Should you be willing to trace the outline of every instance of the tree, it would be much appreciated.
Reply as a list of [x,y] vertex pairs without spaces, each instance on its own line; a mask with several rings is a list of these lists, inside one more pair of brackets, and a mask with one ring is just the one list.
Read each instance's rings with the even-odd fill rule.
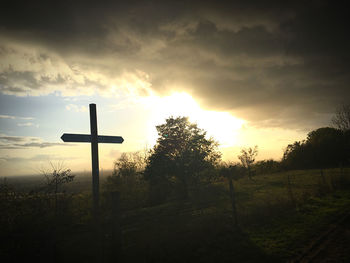
[[244,177],[245,173],[245,169],[239,162],[235,163],[229,162],[222,162],[219,168],[219,173],[222,177],[234,180],[238,180]]
[[55,197],[55,212],[57,215],[58,203],[58,194],[60,190],[61,186],[62,186],[67,183],[69,183],[73,181],[75,177],[75,175],[71,175],[71,170],[63,167],[63,163],[59,163],[55,165],[54,164],[50,162],[51,167],[52,169],[51,171],[47,171],[43,170],[42,172],[44,175],[46,179],[46,186],[45,188],[48,193],[54,193]]
[[308,145],[307,147],[306,142],[305,140],[303,141],[296,141],[292,144],[289,144],[286,148],[283,155],[282,162],[282,166],[287,169],[297,169],[310,168],[308,167],[309,161],[309,157],[307,156],[310,156],[309,151],[310,151]]
[[[206,139],[206,133],[203,129],[198,128],[196,124],[190,123],[187,117],[171,117],[166,119],[165,123],[156,127],[159,136],[156,144],[150,153],[145,170],[145,178],[150,181],[151,193],[156,199],[164,199],[169,192],[170,188],[175,185],[180,191],[183,198],[188,198],[189,185],[204,179],[205,172],[214,167],[217,162],[222,156],[217,150],[218,144],[212,138]],[[162,200],[152,200],[156,202]]]
[[55,165],[54,164],[50,162],[50,163],[52,170],[50,171],[42,171],[45,177],[46,181],[46,188],[47,192],[53,193],[55,194],[59,193],[61,186],[65,184],[73,181],[75,177],[75,175],[71,175],[71,170],[69,169],[64,168],[62,163]]
[[309,145],[311,152],[309,159],[313,164],[319,168],[335,167],[345,162],[346,154],[345,143],[343,133],[341,130],[328,127],[323,127],[325,128],[320,128],[309,133],[306,141],[307,145]]
[[263,160],[257,161],[254,165],[254,169],[260,174],[264,174],[273,173],[279,171],[280,167],[280,163],[272,159],[267,159],[269,160]]
[[122,153],[121,155],[114,163],[113,175],[126,178],[129,177],[138,175],[144,169],[145,165],[145,161],[146,161],[144,156],[142,156],[140,152],[132,152],[130,153]]
[[350,104],[343,105],[337,109],[335,116],[332,118],[332,122],[335,127],[343,131],[344,132],[350,130]]
[[294,169],[323,168],[337,167],[337,166],[346,164],[349,159],[349,137],[347,136],[348,132],[343,132],[338,129],[327,127],[323,127],[310,132],[308,135],[306,140],[288,145],[284,153],[282,163],[285,168]]
[[238,157],[242,164],[242,166],[246,168],[248,172],[248,175],[249,179],[252,179],[252,173],[251,169],[256,157],[258,153],[258,146],[256,146],[253,148],[249,147],[249,148],[241,150],[241,155],[238,155]]
[[148,200],[147,199],[148,190],[147,183],[143,178],[143,172],[145,167],[147,154],[142,152],[138,151],[136,152],[132,152],[122,153],[120,157],[114,162],[114,167],[112,175],[107,177],[107,179],[103,185],[104,189],[104,193],[107,198],[104,200],[109,200],[112,193],[118,192],[122,201],[123,205],[129,208],[131,207],[133,208],[138,206]]
[[120,157],[114,162],[113,174],[107,178],[106,186],[107,190],[114,191],[116,190],[121,191],[125,188],[127,188],[123,190],[129,191],[137,184],[138,180],[142,175],[143,169],[144,171],[146,160],[146,156],[141,155],[140,151],[134,152],[122,153]]

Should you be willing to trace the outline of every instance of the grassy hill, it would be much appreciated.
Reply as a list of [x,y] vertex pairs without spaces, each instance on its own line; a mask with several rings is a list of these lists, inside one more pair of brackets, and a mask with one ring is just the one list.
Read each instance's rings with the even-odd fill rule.
[[[2,189],[1,198],[1,232],[6,239],[2,240],[0,252],[4,259],[13,257],[14,252],[17,258],[25,258],[28,254],[40,260],[55,257],[61,262],[92,261],[94,257],[118,259],[123,262],[232,262],[233,258],[236,262],[284,262],[297,256],[306,248],[311,241],[321,233],[335,220],[350,210],[350,169],[329,169],[327,170],[300,170],[255,176],[253,181],[245,177],[234,182],[239,228],[233,224],[231,204],[228,182],[223,179],[211,184],[192,186],[188,200],[171,200],[158,206],[148,206],[144,199],[147,198],[147,185],[142,185],[137,188],[126,188],[121,192],[120,207],[117,217],[113,218],[111,211],[116,204],[108,202],[107,188],[103,187],[101,194],[101,217],[99,227],[100,236],[96,238],[91,223],[91,214],[90,177],[78,176],[76,181],[68,186],[69,191],[58,199],[58,207],[55,207],[52,196],[23,194],[17,192],[5,193]],[[119,221],[121,245],[120,252],[114,242],[116,220]],[[16,178],[18,186],[29,184]]]
[[254,181],[245,178],[234,182],[236,193],[239,229],[233,226],[230,201],[227,182],[223,181],[199,190],[193,190],[190,199],[187,203],[170,203],[155,207],[145,208],[124,213],[123,230],[124,248],[127,261],[131,261],[152,255],[156,255],[158,262],[176,262],[190,260],[208,262],[215,260],[230,261],[233,257],[239,262],[259,262],[284,261],[297,256],[303,251],[310,241],[318,235],[333,221],[350,209],[349,170],[332,169],[324,171],[316,170],[303,170],[278,173],[254,177]]

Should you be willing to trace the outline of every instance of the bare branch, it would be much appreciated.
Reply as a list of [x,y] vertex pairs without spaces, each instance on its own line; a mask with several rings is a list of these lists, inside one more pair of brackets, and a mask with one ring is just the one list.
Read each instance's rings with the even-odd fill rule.
[[345,131],[350,130],[350,104],[345,104],[343,105],[337,109],[335,116],[332,118],[332,122],[335,127],[343,131]]

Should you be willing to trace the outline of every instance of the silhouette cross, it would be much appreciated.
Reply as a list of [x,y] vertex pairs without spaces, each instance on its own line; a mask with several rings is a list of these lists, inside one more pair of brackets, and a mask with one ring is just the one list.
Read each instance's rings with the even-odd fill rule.
[[99,208],[99,172],[98,149],[98,143],[121,143],[125,140],[120,136],[99,136],[97,130],[96,104],[89,104],[90,116],[90,126],[91,134],[72,134],[64,133],[60,138],[65,142],[85,142],[91,143],[92,168],[92,181],[93,203],[93,212],[96,220]]

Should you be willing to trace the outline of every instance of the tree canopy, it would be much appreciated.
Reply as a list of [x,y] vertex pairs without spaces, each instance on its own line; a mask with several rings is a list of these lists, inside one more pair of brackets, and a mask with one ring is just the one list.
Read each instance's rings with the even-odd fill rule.
[[340,165],[346,165],[349,161],[349,153],[348,149],[349,141],[349,136],[338,129],[327,127],[323,127],[310,132],[308,135],[306,140],[302,141],[298,141],[288,145],[284,153],[283,159],[282,161],[285,167],[292,169],[315,168],[321,168],[336,167]]
[[184,197],[187,197],[189,185],[205,178],[205,171],[215,166],[221,155],[217,150],[218,144],[211,138],[206,138],[206,132],[202,129],[198,128],[197,124],[189,122],[187,117],[171,117],[166,119],[165,123],[156,127],[158,134],[157,142],[150,154],[145,171],[145,176],[150,182],[151,186],[162,185],[163,190],[172,185],[176,185],[181,191]]
[[241,155],[236,156],[238,157],[238,158],[241,162],[243,167],[247,169],[249,178],[252,179],[251,168],[253,164],[258,153],[258,147],[256,146],[253,148],[249,147],[248,149],[242,149],[241,151]]

